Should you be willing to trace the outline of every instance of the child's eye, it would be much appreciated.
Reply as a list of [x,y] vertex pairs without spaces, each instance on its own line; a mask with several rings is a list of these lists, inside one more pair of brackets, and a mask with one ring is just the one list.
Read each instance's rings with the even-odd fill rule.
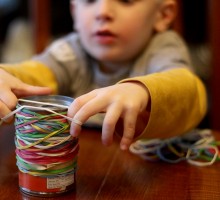
[[121,2],[125,4],[130,4],[136,1],[137,0],[118,0]]
[[84,3],[90,4],[96,2],[96,0],[79,0],[82,1]]
[[[120,2],[126,4],[130,4],[135,2],[136,1],[138,0],[117,0]],[[96,2],[97,1],[99,0],[78,0],[80,1],[87,4],[91,4]]]

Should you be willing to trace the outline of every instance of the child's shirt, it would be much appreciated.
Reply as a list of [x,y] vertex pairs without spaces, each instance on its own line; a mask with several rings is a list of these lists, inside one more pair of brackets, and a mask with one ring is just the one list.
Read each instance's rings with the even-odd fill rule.
[[134,62],[132,68],[123,68],[123,67],[114,73],[108,74],[102,72],[99,67],[97,61],[91,58],[84,50],[76,33],[73,33],[55,42],[44,52],[40,55],[34,57],[35,60],[44,64],[52,70],[58,82],[59,93],[76,97],[94,89],[107,86],[114,84],[123,79],[130,77],[141,76],[180,67],[187,68],[191,66],[189,55],[186,46],[180,37],[174,31],[169,31],[155,35],[149,44],[143,52]]

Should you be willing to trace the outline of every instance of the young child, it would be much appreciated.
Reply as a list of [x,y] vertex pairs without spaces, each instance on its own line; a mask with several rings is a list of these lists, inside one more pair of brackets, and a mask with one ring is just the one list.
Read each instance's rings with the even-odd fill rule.
[[104,144],[111,145],[115,131],[122,136],[120,146],[123,150],[127,149],[137,135],[150,138],[157,137],[167,137],[179,135],[197,126],[205,114],[206,110],[206,93],[203,85],[199,78],[191,71],[191,65],[186,46],[180,37],[173,31],[169,29],[176,14],[176,0],[72,0],[71,5],[71,10],[74,21],[75,32],[55,42],[40,55],[36,55],[32,60],[14,65],[1,65],[0,74],[0,117],[6,116],[15,106],[19,97],[30,95],[55,94],[70,95],[76,98],[68,109],[68,115],[74,119],[71,125],[71,135],[78,136],[81,130],[81,124],[85,123],[91,117],[99,113],[105,113],[102,128],[102,140]]

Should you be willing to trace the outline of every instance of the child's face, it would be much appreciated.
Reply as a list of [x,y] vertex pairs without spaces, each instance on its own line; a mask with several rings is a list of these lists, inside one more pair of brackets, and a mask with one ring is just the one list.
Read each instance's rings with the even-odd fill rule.
[[88,53],[98,60],[103,62],[120,63],[128,62],[136,57],[144,48],[147,44],[154,31],[160,31],[164,30],[160,26],[162,15],[161,13],[163,1],[153,0],[75,0],[74,5],[72,10],[76,29],[80,36],[81,42]]

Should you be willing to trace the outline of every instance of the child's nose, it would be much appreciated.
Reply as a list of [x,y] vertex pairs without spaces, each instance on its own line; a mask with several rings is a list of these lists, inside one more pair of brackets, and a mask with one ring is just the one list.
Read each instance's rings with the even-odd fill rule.
[[114,8],[111,0],[101,0],[97,2],[96,18],[99,19],[103,19],[107,20],[108,18],[108,20],[112,19],[114,12]]

